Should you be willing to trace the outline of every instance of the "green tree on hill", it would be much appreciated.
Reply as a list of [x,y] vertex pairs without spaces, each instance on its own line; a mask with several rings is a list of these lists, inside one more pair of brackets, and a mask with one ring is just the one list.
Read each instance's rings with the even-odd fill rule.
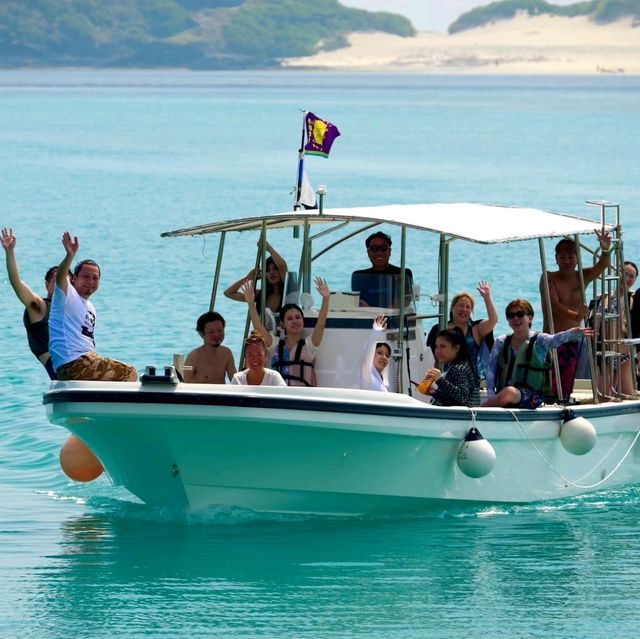
[[592,0],[561,6],[550,3],[543,0],[505,0],[478,7],[463,14],[454,22],[450,25],[448,30],[451,34],[468,29],[479,27],[501,20],[507,20],[512,18],[519,12],[525,12],[529,15],[541,15],[545,14],[571,17],[580,16],[587,16],[597,23],[608,23],[624,17],[640,18],[640,0]]
[[336,0],[0,0],[0,64],[6,66],[30,65],[139,66],[186,66],[196,68],[229,68],[278,65],[278,58],[312,54],[318,50],[345,46],[347,35],[355,31],[383,31],[400,35],[415,35],[415,30],[406,18],[388,13],[375,13],[344,7]]
[[356,9],[346,9],[335,0],[330,0],[302,3],[298,0],[263,0],[259,2],[247,3],[233,15],[223,31],[225,42],[229,50],[261,59],[312,55],[319,49],[328,49],[344,46],[346,34],[356,31],[383,31],[403,36],[415,36],[415,31],[407,18],[387,13],[373,13]]
[[593,12],[593,20],[599,23],[605,23],[615,21],[622,18],[630,16],[637,20],[640,20],[640,0],[599,0]]

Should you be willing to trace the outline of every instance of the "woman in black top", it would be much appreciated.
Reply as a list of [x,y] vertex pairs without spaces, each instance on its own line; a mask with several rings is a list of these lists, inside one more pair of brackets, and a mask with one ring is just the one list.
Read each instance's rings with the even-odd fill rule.
[[470,361],[465,341],[465,337],[458,328],[441,330],[436,337],[435,352],[436,360],[446,367],[446,373],[434,367],[428,371],[425,378],[432,380],[428,393],[433,397],[432,404],[439,406],[479,406],[479,389],[480,379],[475,367]]

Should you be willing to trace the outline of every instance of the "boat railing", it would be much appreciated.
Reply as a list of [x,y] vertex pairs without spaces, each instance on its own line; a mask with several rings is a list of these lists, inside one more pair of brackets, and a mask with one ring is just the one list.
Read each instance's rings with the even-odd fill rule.
[[[275,229],[292,228],[295,237],[302,237],[300,263],[297,274],[298,300],[305,312],[311,306],[303,301],[311,293],[313,265],[317,259],[349,239],[388,222],[400,231],[400,272],[391,298],[405,302],[407,293],[413,300],[415,291],[407,288],[406,274],[406,229],[419,229],[439,235],[438,268],[438,291],[431,301],[437,302],[438,312],[415,315],[415,303],[409,307],[400,302],[390,315],[395,317],[396,326],[404,327],[387,336],[396,340],[394,347],[399,355],[398,367],[403,370],[406,364],[403,359],[414,359],[414,346],[420,341],[409,326],[412,321],[437,320],[442,328],[446,326],[449,312],[449,245],[458,240],[489,244],[538,238],[543,264],[543,305],[550,307],[546,265],[544,261],[543,240],[561,236],[573,239],[579,247],[579,236],[589,234],[598,228],[598,222],[531,209],[519,210],[532,218],[520,230],[520,221],[511,207],[492,207],[470,204],[439,204],[435,205],[400,205],[346,209],[246,218],[173,231],[162,235],[169,236],[220,233],[220,244],[210,305],[213,310],[219,281],[225,236],[228,230],[243,232],[249,230],[260,231],[260,239],[255,263],[256,271],[261,270],[261,309],[265,309],[266,232]],[[628,304],[620,313],[605,312],[598,321],[603,325],[600,344],[588,349],[589,354],[594,402],[598,402],[598,372],[595,365],[597,358],[600,363],[600,371],[610,376],[627,351],[639,342],[631,342],[624,332],[625,325],[630,325]],[[594,284],[593,297],[604,299],[623,289],[627,293],[622,276],[624,261],[618,204],[595,201],[588,203],[601,207],[600,227],[610,229],[614,237],[610,269]],[[492,224],[461,226],[460,220],[486,219],[488,215]],[[363,321],[367,315],[353,312],[354,328],[365,330]],[[578,270],[584,302],[587,292],[578,250]],[[621,398],[623,394],[619,374],[612,397]],[[351,300],[344,300],[345,312],[344,319],[351,310]],[[601,255],[596,251],[589,251],[595,264]],[[545,313],[550,319],[549,332],[554,332],[552,313]],[[385,308],[370,307],[369,312],[383,312]],[[342,295],[355,297],[356,291],[345,291]],[[402,393],[407,389],[404,378],[400,383]],[[250,328],[250,320],[247,316],[245,336]],[[564,402],[562,389],[558,388],[559,399]],[[323,247],[314,246],[321,237]],[[607,221],[613,213],[613,223]],[[380,307],[395,306],[386,303]],[[425,351],[416,352],[417,357]]]
[[[629,390],[636,391],[636,380],[633,371],[630,375],[632,389],[623,385],[624,376],[623,365],[629,357],[632,367],[635,360],[635,347],[640,344],[640,339],[627,337],[631,326],[629,295],[624,274],[624,254],[619,205],[613,202],[594,200],[587,203],[599,207],[602,227],[609,223],[613,225],[609,264],[600,277],[594,280],[592,289],[593,309],[591,316],[596,339],[592,341],[591,351],[596,362],[600,379],[599,390],[600,397],[605,400],[619,400],[636,395],[629,395]],[[602,254],[598,248],[593,254],[594,265]]]

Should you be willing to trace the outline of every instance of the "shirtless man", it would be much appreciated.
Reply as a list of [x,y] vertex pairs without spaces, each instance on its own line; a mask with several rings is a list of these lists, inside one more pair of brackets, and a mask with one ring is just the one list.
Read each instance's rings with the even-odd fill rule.
[[225,336],[225,321],[222,315],[216,312],[207,312],[200,316],[197,321],[196,331],[204,339],[204,344],[190,352],[185,360],[184,378],[186,383],[206,383],[225,384],[225,375],[230,381],[236,372],[236,369],[233,355],[230,349],[221,345]]
[[[556,333],[579,327],[582,321],[586,321],[588,314],[588,308],[584,303],[584,296],[580,286],[580,279],[577,270],[577,248],[573,240],[563,239],[556,245],[555,254],[559,270],[548,273],[549,294],[551,305],[551,315],[545,303],[544,284],[541,276],[540,289],[543,312],[543,331],[547,333]],[[563,395],[567,398],[573,389],[573,384],[580,358],[583,362],[579,372],[582,377],[588,376],[586,369],[586,351],[580,342],[568,342],[557,348]],[[596,265],[583,269],[584,286],[587,286],[603,273],[609,264],[611,238],[608,233],[595,231],[603,252]],[[551,329],[550,314],[553,320],[553,332]]]
[[6,265],[10,283],[16,295],[25,308],[23,319],[30,349],[47,371],[50,379],[57,379],[48,346],[49,339],[48,320],[58,266],[54,266],[47,270],[45,278],[46,297],[42,297],[36,293],[21,279],[15,254],[15,249],[17,241],[12,229],[3,228],[1,234],[1,242],[6,254]]

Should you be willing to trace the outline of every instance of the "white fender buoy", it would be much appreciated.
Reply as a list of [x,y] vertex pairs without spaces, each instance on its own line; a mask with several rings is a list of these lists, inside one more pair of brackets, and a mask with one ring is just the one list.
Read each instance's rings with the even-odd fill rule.
[[472,427],[468,432],[458,448],[456,460],[459,468],[466,475],[471,478],[480,478],[485,476],[491,472],[494,466],[496,459],[495,449],[482,435],[476,427]]
[[596,427],[583,417],[577,415],[570,409],[563,410],[563,423],[560,430],[560,437],[563,447],[570,453],[576,455],[583,455],[591,451],[595,445],[597,437]]
[[86,444],[76,436],[72,434],[67,440],[60,451],[60,464],[64,472],[70,479],[80,482],[87,482],[92,481],[101,475],[104,470],[102,464]]

